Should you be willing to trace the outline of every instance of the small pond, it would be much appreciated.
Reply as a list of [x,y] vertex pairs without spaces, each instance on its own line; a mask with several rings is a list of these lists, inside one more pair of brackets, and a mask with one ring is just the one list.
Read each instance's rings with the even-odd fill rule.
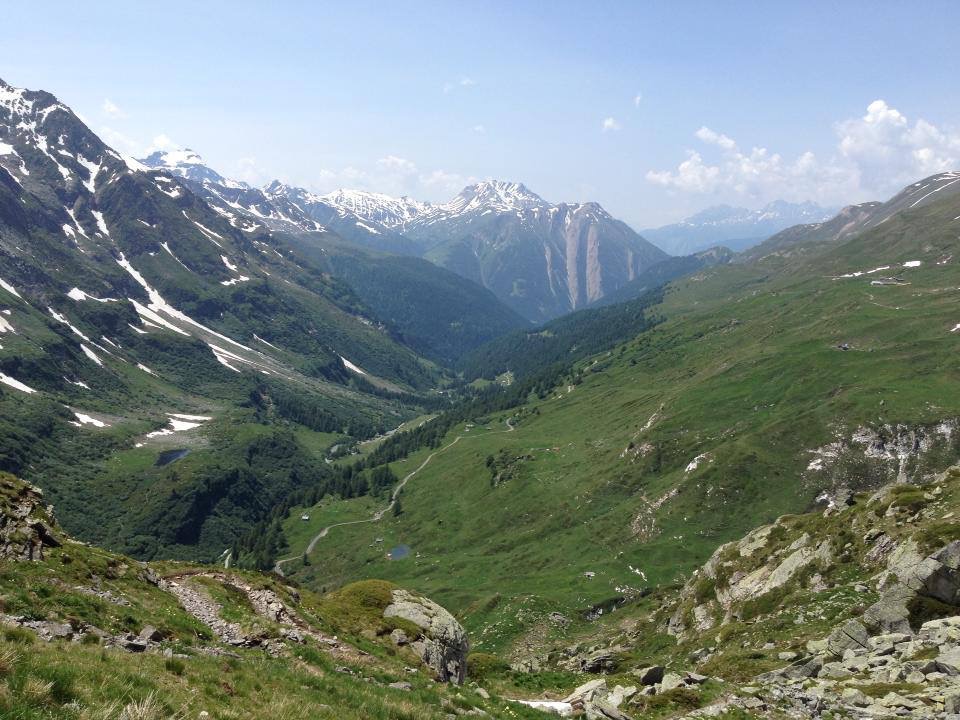
[[407,545],[398,545],[390,550],[387,557],[392,560],[396,560],[404,558],[410,554],[411,548]]

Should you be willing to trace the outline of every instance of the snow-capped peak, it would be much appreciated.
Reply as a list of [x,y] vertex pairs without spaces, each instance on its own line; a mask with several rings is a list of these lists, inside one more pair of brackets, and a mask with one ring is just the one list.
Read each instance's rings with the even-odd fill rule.
[[538,207],[546,207],[548,203],[520,183],[492,180],[488,180],[466,187],[459,195],[449,202],[439,207],[443,212],[455,215],[469,213],[477,210],[518,211]]
[[376,222],[388,228],[400,227],[427,211],[432,207],[429,203],[420,202],[405,196],[397,198],[385,194],[358,190],[340,189],[320,197],[321,201],[340,209],[348,211],[364,219]]
[[154,169],[164,170],[174,175],[196,182],[202,183],[209,182],[231,188],[238,189],[247,187],[244,183],[228,180],[205,164],[204,160],[199,154],[188,148],[167,150],[158,150],[138,162],[148,167]]

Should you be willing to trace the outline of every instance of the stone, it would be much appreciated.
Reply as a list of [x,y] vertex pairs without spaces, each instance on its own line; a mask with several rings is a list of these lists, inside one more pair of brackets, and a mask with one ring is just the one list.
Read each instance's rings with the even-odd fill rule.
[[61,543],[54,533],[54,521],[52,509],[44,503],[43,494],[39,488],[12,477],[1,481],[7,504],[3,511],[3,517],[0,523],[0,561],[43,561],[45,548],[60,547]]
[[830,653],[837,656],[842,656],[845,650],[849,649],[868,648],[870,639],[866,629],[863,624],[856,620],[850,620],[836,629],[827,637],[827,646]]
[[941,672],[954,676],[960,675],[960,646],[945,650],[941,649],[940,653],[936,659],[937,669]]
[[831,662],[823,665],[817,677],[835,679],[845,679],[850,677],[854,674],[839,662]]
[[583,703],[591,701],[598,696],[607,696],[607,690],[606,679],[597,679],[588,682],[578,687],[568,696],[561,701],[565,703]]
[[913,539],[902,542],[890,555],[887,564],[888,572],[897,579],[892,585],[885,587],[879,600],[864,612],[864,622],[883,631],[911,634],[909,606],[915,598],[927,598],[950,605],[960,605],[960,541],[953,541],[927,557],[921,556]]
[[785,662],[791,662],[795,660],[799,657],[796,652],[788,651],[778,653],[778,660]]
[[462,684],[466,677],[466,659],[470,648],[465,630],[449,612],[433,601],[413,594],[403,589],[393,589],[392,602],[384,609],[384,618],[399,618],[414,624],[422,631],[423,635],[410,643],[410,647],[433,672],[439,681]]
[[632,720],[618,709],[602,701],[597,701],[592,703],[587,703],[584,707],[586,720]]
[[404,646],[409,643],[409,639],[406,634],[403,630],[398,628],[393,630],[390,634],[391,639],[396,646]]
[[919,639],[935,644],[940,645],[949,642],[957,643],[960,642],[960,617],[954,617],[942,618],[926,622],[922,625],[917,634]]
[[855,688],[843,688],[841,695],[842,700],[850,704],[861,707],[865,707],[871,704],[872,700],[861,691]]
[[490,695],[488,691],[481,687],[479,687],[474,690],[481,698],[488,700],[490,699]]
[[606,702],[610,705],[617,708],[625,701],[637,693],[637,687],[633,686],[629,686],[625,687],[620,685],[616,685],[607,697]]
[[143,641],[148,642],[158,642],[162,640],[163,636],[161,632],[151,625],[147,625],[140,631],[138,638]]
[[616,667],[616,652],[620,648],[609,648],[605,649],[597,650],[579,658],[579,668],[581,672],[598,673],[612,672]]
[[944,712],[949,714],[960,713],[960,693],[952,693],[944,697]]
[[404,681],[389,683],[388,687],[399,690],[406,691],[410,691],[414,688],[411,683]]
[[665,692],[680,687],[684,684],[683,677],[675,673],[666,673],[660,684],[661,686],[661,692]]
[[817,655],[805,660],[801,660],[786,668],[782,673],[787,677],[797,679],[803,679],[817,676],[824,665],[823,656]]
[[637,677],[640,683],[645,686],[649,686],[662,682],[665,670],[664,666],[651,666],[633,670],[631,674]]

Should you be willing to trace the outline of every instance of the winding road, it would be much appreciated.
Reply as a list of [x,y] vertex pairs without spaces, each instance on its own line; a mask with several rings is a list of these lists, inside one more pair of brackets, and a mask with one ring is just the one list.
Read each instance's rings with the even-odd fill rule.
[[326,536],[331,529],[338,527],[379,521],[388,512],[392,510],[400,494],[407,482],[428,465],[434,457],[444,452],[466,437],[481,437],[489,434],[514,432],[515,428],[510,419],[504,422],[507,426],[506,430],[483,433],[477,433],[471,436],[459,435],[450,443],[434,451],[416,468],[404,476],[392,492],[389,504],[375,513],[369,518],[358,520],[335,523],[325,527],[315,536],[311,540],[305,549],[304,553],[277,560],[273,569],[276,574],[283,575],[282,565],[302,558],[303,554],[308,555],[312,553],[317,543]]

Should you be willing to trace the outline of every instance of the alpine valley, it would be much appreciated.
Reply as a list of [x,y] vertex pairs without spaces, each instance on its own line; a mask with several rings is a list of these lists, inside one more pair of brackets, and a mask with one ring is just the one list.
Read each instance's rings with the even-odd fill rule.
[[836,210],[777,202],[755,212],[721,207],[642,236],[593,202],[551,204],[519,182],[482,181],[440,204],[349,189],[320,195],[276,180],[261,188],[222,176],[190,149],[159,151],[135,161],[110,147],[53,94],[0,84],[0,716],[19,719],[302,718],[588,718],[960,718],[960,172],[944,171],[913,182],[891,197]]

